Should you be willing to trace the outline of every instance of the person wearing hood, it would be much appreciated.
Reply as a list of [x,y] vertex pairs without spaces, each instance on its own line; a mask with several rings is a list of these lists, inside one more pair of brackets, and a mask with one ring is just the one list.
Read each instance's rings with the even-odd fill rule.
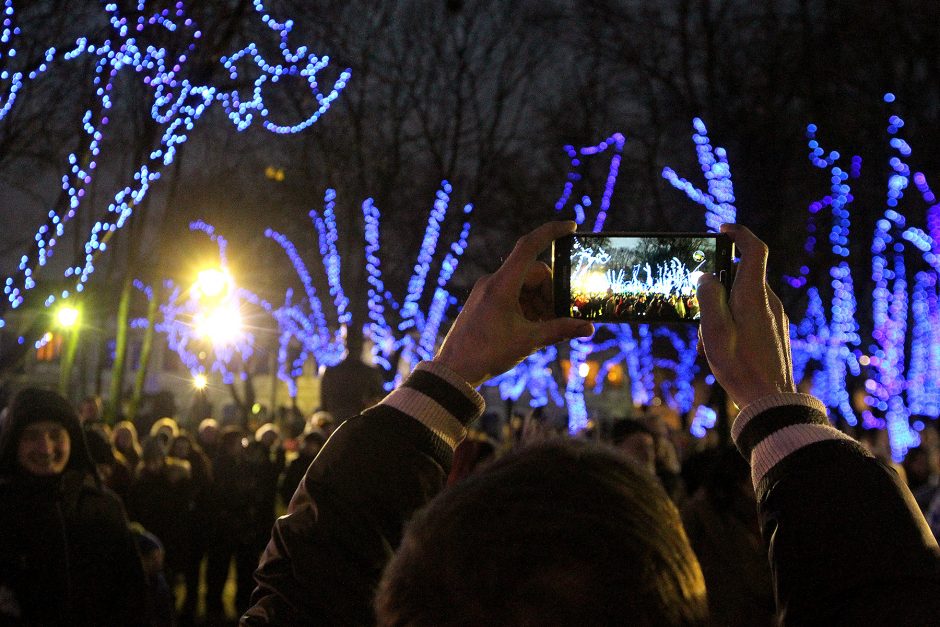
[[102,487],[95,465],[88,452],[78,414],[65,398],[51,391],[32,388],[21,391],[12,401],[0,435],[0,624],[83,625],[137,625],[146,623],[146,580],[139,555],[121,504],[114,494]]

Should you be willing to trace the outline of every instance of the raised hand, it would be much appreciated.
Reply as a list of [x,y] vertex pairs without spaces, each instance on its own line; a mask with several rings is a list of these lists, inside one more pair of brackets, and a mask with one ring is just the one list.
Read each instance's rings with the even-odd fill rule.
[[697,294],[701,309],[700,333],[706,357],[714,375],[736,405],[743,407],[760,398],[782,392],[795,392],[789,337],[789,322],[779,299],[765,282],[768,247],[747,228],[736,224],[724,224],[720,229],[734,241],[741,257],[729,299],[724,288],[715,276],[707,274],[700,279]]
[[553,312],[551,269],[537,258],[555,239],[575,232],[576,224],[572,221],[545,223],[518,240],[512,252],[497,271],[478,279],[467,302],[448,333],[434,361],[443,364],[474,386],[510,369],[538,349],[568,339],[593,335],[594,328],[590,322],[569,318],[556,318]]

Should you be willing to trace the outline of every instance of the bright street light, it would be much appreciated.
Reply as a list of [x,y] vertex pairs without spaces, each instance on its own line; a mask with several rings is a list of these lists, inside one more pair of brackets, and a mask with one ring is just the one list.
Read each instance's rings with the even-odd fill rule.
[[206,375],[200,373],[194,376],[193,381],[193,387],[197,390],[201,391],[206,389],[208,382]]
[[195,329],[198,336],[209,339],[214,345],[222,345],[232,343],[242,335],[242,325],[241,316],[237,306],[231,303],[226,303],[197,315],[195,321]]
[[200,294],[208,298],[215,298],[225,293],[228,289],[231,283],[231,277],[223,270],[216,268],[209,268],[199,272],[195,283],[193,289]]
[[65,328],[72,328],[77,324],[79,317],[79,310],[76,308],[68,306],[61,306],[56,313],[56,321],[59,326]]

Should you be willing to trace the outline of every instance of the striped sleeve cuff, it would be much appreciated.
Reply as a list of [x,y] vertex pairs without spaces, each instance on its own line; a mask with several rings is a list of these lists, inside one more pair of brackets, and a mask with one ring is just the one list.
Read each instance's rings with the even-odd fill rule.
[[756,491],[764,478],[778,463],[791,454],[811,444],[831,440],[841,440],[854,442],[854,440],[840,431],[828,425],[812,424],[795,424],[783,428],[764,439],[753,450],[750,457],[752,482]]
[[778,393],[761,399],[744,407],[732,425],[732,438],[744,457],[750,461],[752,478],[755,488],[773,467],[789,455],[810,444],[827,440],[852,440],[847,436],[829,425],[825,406],[820,400],[810,395],[794,393]]
[[480,416],[485,408],[482,396],[465,381],[446,367],[434,362],[426,361],[420,363],[402,385],[387,396],[381,403],[391,407],[419,421],[454,450],[467,434],[466,425]]

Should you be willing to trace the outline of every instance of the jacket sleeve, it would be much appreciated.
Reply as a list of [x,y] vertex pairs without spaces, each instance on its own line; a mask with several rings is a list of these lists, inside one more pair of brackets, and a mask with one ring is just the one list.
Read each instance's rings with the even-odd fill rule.
[[414,511],[426,503],[443,488],[456,446],[466,433],[465,425],[482,414],[483,402],[479,394],[447,369],[429,361],[419,365],[404,384],[375,406],[342,424],[332,435],[306,473],[289,506],[288,514],[277,520],[255,575],[257,585],[250,609],[240,618],[243,625],[281,624],[286,625],[319,624],[341,625],[374,623],[372,600],[381,573],[400,541],[404,524]]
[[911,494],[895,472],[872,457],[857,442],[830,426],[822,403],[809,395],[779,394],[744,408],[731,431],[739,450],[750,461],[764,540],[768,547],[778,609],[784,624],[856,625],[933,625],[940,614],[940,552]]

